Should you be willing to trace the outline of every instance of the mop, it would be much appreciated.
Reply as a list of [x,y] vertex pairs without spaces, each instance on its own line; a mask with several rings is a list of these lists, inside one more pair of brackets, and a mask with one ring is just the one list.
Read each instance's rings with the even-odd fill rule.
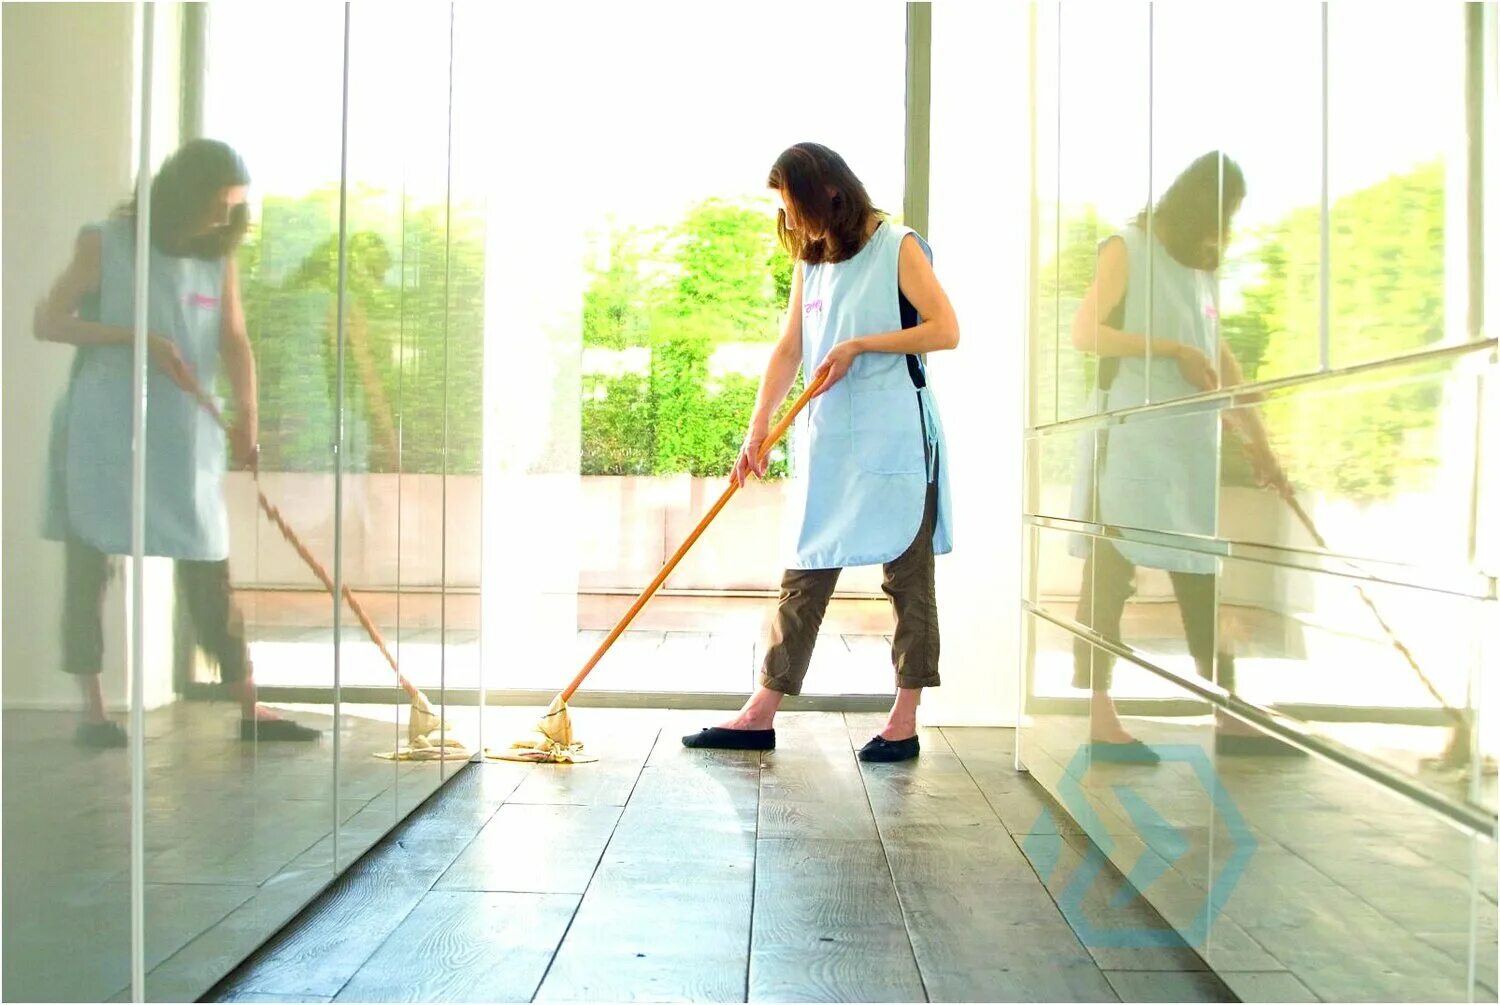
[[[631,606],[568,685],[552,701],[541,719],[530,733],[513,743],[508,750],[496,751],[486,748],[484,754],[489,759],[553,763],[584,763],[598,759],[584,752],[582,743],[575,738],[567,704],[587,677],[738,490],[738,486],[732,479],[723,493]],[[819,375],[810,383],[768,435],[760,448],[758,462],[764,463],[775,445],[823,384],[826,377]]]
[[[1436,686],[1420,667],[1411,651],[1396,635],[1366,591],[1356,583],[1356,591],[1391,644],[1417,676],[1427,691],[1453,722],[1451,738],[1443,753],[1436,757],[1423,759],[1420,766],[1427,768],[1459,771],[1466,778],[1472,769],[1471,760],[1472,721],[1468,713],[1450,706]],[[1289,487],[1285,498],[1301,524],[1321,549],[1328,551],[1327,542],[1317,530],[1310,517]],[[1496,774],[1497,768],[1495,760],[1486,755],[1478,766],[1483,774]]]
[[[395,751],[375,753],[377,757],[394,760],[467,760],[471,755],[459,740],[448,735],[448,728],[425,694],[402,674],[382,635],[348,586],[344,584],[340,593],[395,675],[398,683],[411,701],[406,744]],[[253,471],[260,508],[332,597],[336,592],[332,577],[298,536],[277,507],[260,487],[258,466]],[[217,404],[194,381],[190,393],[227,433],[230,427]]]

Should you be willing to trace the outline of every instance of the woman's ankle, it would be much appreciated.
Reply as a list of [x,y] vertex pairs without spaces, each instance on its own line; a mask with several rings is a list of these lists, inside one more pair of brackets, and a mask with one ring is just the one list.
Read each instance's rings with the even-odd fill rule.
[[907,688],[898,684],[897,696],[888,716],[886,725],[880,732],[881,736],[889,740],[897,740],[908,739],[917,733],[917,709],[920,702],[921,688]]
[[84,722],[96,724],[108,721],[100,678],[96,673],[91,675],[79,675],[78,679],[82,701],[80,716]]
[[785,695],[762,685],[747,701],[735,716],[721,724],[721,728],[738,729],[768,729],[773,728],[775,716]]

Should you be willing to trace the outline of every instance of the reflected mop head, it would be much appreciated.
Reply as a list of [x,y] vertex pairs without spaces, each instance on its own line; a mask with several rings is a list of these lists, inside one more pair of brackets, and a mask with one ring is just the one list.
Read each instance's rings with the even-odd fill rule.
[[452,732],[449,726],[434,710],[424,694],[417,692],[410,711],[407,732],[407,743],[394,751],[377,752],[373,755],[381,759],[404,761],[467,761],[473,754]]
[[488,759],[544,763],[592,763],[598,758],[584,753],[582,743],[575,740],[566,703],[559,694],[549,706],[547,711],[531,732],[511,745],[509,749],[497,752],[487,748],[484,753]]
[[431,738],[421,737],[418,742],[401,746],[396,751],[377,752],[373,755],[382,759],[400,761],[440,761],[463,762],[469,760],[473,754],[458,739],[448,738],[440,742],[435,737]]
[[1476,764],[1473,758],[1472,743],[1473,738],[1472,727],[1466,719],[1453,729],[1448,745],[1440,755],[1422,758],[1419,762],[1419,769],[1430,772],[1451,772],[1461,781],[1468,782],[1477,774],[1482,777],[1493,776],[1500,773],[1500,767],[1493,756],[1481,752]]
[[430,733],[418,734],[413,730],[409,730],[409,742],[392,752],[376,752],[374,756],[387,760],[410,761],[467,761],[473,754],[461,741],[442,729],[443,724],[439,721],[437,729]]
[[413,703],[409,714],[408,731],[408,743],[413,746],[428,746],[438,744],[440,737],[446,737],[449,731],[448,726],[427,702]]

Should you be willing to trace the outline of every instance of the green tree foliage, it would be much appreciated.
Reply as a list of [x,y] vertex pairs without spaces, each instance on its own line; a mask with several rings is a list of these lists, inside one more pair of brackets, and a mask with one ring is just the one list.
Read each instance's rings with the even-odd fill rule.
[[[1440,163],[1392,177],[1340,199],[1330,207],[1330,346],[1334,365],[1390,358],[1440,341],[1444,326],[1444,174]],[[1268,423],[1280,436],[1286,467],[1299,482],[1355,499],[1382,498],[1420,475],[1433,456],[1430,444],[1439,416],[1441,384],[1408,374],[1405,380],[1369,378],[1340,383],[1336,405],[1323,395],[1277,395],[1264,406]],[[1245,315],[1259,317],[1265,349],[1255,371],[1273,375],[1302,372],[1317,366],[1320,221],[1316,210],[1298,210],[1272,229],[1257,255],[1264,271],[1261,280],[1247,291]]]
[[645,306],[652,282],[644,271],[647,255],[643,250],[651,236],[633,228],[608,233],[606,250],[607,266],[590,270],[590,284],[584,293],[584,346],[616,350],[645,344],[648,328]]
[[582,381],[583,391],[580,469],[586,474],[649,475],[654,469],[655,451],[649,377],[630,375],[614,378],[585,374]]
[[[773,219],[762,209],[709,200],[694,206],[680,224],[664,235],[627,231],[609,235],[608,264],[593,270],[585,298],[584,345],[611,349],[644,348],[649,351],[648,373],[615,377],[586,376],[583,391],[583,472],[587,474],[690,474],[712,478],[729,473],[753,407],[758,380],[742,375],[712,376],[709,366],[715,348],[727,342],[771,342],[779,335],[778,321],[790,292],[791,262],[776,240]],[[773,474],[784,474],[785,462],[773,465]]]
[[712,320],[709,326],[719,340],[754,341],[774,339],[776,315],[785,308],[786,294],[777,299],[778,289],[790,290],[791,262],[777,242],[772,221],[764,211],[710,199],[693,208],[669,241],[676,273],[667,298],[659,306],[668,312]]
[[[344,470],[478,473],[482,435],[483,227],[476,217],[455,206],[450,229],[443,206],[391,205],[384,193],[355,191],[350,197],[344,356]],[[259,371],[262,465],[274,471],[332,471],[332,444],[337,436],[337,305],[338,277],[337,191],[327,190],[297,199],[269,198],[239,260],[246,313]]]
[[[765,208],[711,199],[697,204],[670,230],[611,230],[583,295],[583,347],[606,350],[646,349],[646,373],[582,376],[580,469],[586,474],[723,476],[732,466],[755,400],[757,377],[711,372],[713,352],[724,343],[771,343],[778,335],[791,284],[792,263],[776,239],[774,219]],[[443,207],[404,205],[383,191],[350,192],[345,288],[344,470],[478,473],[481,459],[484,251],[482,222],[457,206],[449,228]],[[333,468],[337,391],[338,193],[329,189],[298,198],[268,198],[241,256],[242,285],[261,378],[262,463],[268,470],[329,471]],[[786,474],[784,451],[772,462],[772,475]]]
[[1037,360],[1047,374],[1057,374],[1057,385],[1054,392],[1050,380],[1046,385],[1049,395],[1039,404],[1048,416],[1055,407],[1060,418],[1074,417],[1085,412],[1095,369],[1095,357],[1075,351],[1072,344],[1072,326],[1078,306],[1092,282],[1096,267],[1098,242],[1102,236],[1097,210],[1090,204],[1065,217],[1059,236],[1061,252],[1043,268],[1038,278],[1040,293],[1038,304],[1039,339]]

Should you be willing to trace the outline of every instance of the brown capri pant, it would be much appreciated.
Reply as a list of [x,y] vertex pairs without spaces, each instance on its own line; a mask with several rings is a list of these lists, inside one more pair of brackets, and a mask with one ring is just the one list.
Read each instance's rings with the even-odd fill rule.
[[[933,687],[940,685],[938,668],[940,645],[937,609],[935,599],[935,564],[932,544],[937,514],[937,479],[928,486],[924,515],[918,534],[904,554],[883,566],[883,591],[890,598],[896,617],[892,654],[897,686],[906,689]],[[842,569],[786,570],[774,620],[769,632],[760,681],[764,687],[789,695],[799,695],[808,670],[817,636]]]
[[[187,607],[201,648],[218,665],[223,683],[244,681],[249,670],[249,656],[243,617],[232,596],[228,561],[195,561],[175,560],[175,586],[178,603]],[[74,538],[66,543],[66,587],[62,633],[63,671],[73,675],[99,675],[104,650],[102,606],[114,566],[113,558]]]

